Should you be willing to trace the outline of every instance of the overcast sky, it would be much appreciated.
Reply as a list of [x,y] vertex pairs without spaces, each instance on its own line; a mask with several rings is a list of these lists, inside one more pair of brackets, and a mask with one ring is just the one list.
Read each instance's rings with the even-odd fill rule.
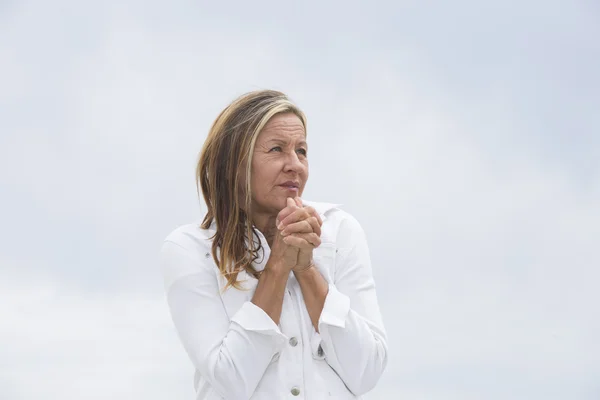
[[272,88],[286,92],[307,113],[311,172],[305,199],[339,203],[360,221],[368,235],[380,303],[389,338],[389,365],[379,384],[366,399],[451,400],[596,400],[600,398],[600,45],[600,7],[597,1],[519,1],[289,2],[119,1],[0,1],[0,400],[193,399],[192,366],[179,342],[167,310],[158,263],[158,251],[165,236],[179,225],[197,221],[204,215],[193,180],[197,156],[213,119],[232,99],[251,89]]

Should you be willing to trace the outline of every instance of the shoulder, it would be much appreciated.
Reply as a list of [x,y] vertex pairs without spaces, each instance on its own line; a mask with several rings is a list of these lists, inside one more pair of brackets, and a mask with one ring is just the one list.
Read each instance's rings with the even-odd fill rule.
[[171,242],[191,251],[199,250],[211,247],[212,240],[211,238],[214,233],[212,230],[202,229],[199,222],[182,225],[173,230],[165,237],[164,242]]
[[182,225],[178,227],[168,234],[165,238],[160,249],[160,265],[163,276],[166,290],[178,279],[192,274],[205,273],[211,271],[212,260],[211,251],[212,235],[215,233],[201,228],[199,222]]

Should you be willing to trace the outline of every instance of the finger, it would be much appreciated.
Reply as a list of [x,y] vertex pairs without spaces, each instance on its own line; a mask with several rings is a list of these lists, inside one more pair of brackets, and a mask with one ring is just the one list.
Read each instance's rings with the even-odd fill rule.
[[279,212],[277,218],[277,225],[279,225],[282,221],[284,219],[296,210],[289,207],[286,206],[286,207]]
[[314,207],[310,206],[307,206],[303,208],[308,211],[311,215],[315,217],[321,227],[322,224],[322,219],[319,214]]
[[292,209],[291,207],[287,207],[281,211],[278,216],[279,220],[280,220],[276,227],[280,230],[284,229],[289,223],[296,222],[304,219],[307,217],[304,215],[302,215],[303,211],[297,208]]
[[301,238],[291,236],[287,236],[282,240],[288,245],[297,248],[301,250],[309,250],[313,248],[313,246],[305,240]]
[[313,211],[313,216],[317,219],[319,226],[322,226],[323,221],[322,220],[319,214],[316,210],[313,209],[314,213]]
[[316,233],[312,232],[313,233],[301,233],[289,235],[292,237],[298,237],[304,239],[314,247],[318,247],[321,243],[321,239]]
[[289,202],[290,198],[288,198],[287,203],[288,201],[288,205],[278,213],[277,218],[277,222],[276,224],[278,228],[283,220],[299,208],[294,205],[290,205]]
[[311,211],[317,219],[318,220],[320,225],[322,225],[322,222],[321,218],[314,208],[310,206],[304,206],[300,197],[295,197],[294,200],[299,208],[304,208]]
[[295,233],[310,233],[314,232],[312,226],[307,220],[302,220],[289,225],[283,228],[282,232],[280,233],[284,236],[288,236]]
[[293,223],[307,219],[307,218],[311,217],[311,215],[309,211],[305,209],[301,208],[296,208],[293,212],[281,220],[281,224],[282,223],[284,227],[292,223]]
[[313,215],[308,218],[288,225],[284,227],[282,231],[282,235],[286,236],[293,233],[300,233],[313,232],[320,236],[321,234],[321,227],[318,223],[317,219]]
[[303,205],[301,199],[299,197],[295,197],[294,200],[296,204],[299,208],[303,208]]
[[317,247],[321,244],[321,240],[319,236],[314,233],[298,233],[287,236],[289,237],[300,238],[304,240],[313,247]]
[[289,245],[290,246],[296,247],[302,250],[311,250],[315,248],[315,247],[312,243],[301,237],[293,236],[288,236],[283,239],[285,243]]
[[281,233],[282,235],[287,236],[294,233],[310,233],[314,232],[312,226],[308,220],[302,220],[285,226]]
[[313,213],[317,213],[316,212],[313,207],[308,206],[303,208],[301,207],[296,207],[293,213],[289,214],[284,218],[281,219],[284,225],[302,220],[310,217]]
[[310,217],[311,216],[304,211],[305,210],[300,209],[296,209],[290,214],[281,220],[281,222],[284,228],[289,225],[306,219]]
[[320,226],[318,219],[314,216],[312,216],[308,218],[307,217],[306,221],[309,222],[312,228],[312,231],[318,235],[320,238],[321,232],[321,224]]
[[290,207],[295,207],[296,205],[296,203],[293,198],[289,197],[287,199],[287,206]]
[[284,225],[282,223],[283,220],[295,211],[295,210],[289,207],[287,207],[280,211],[277,217],[277,224],[278,229],[282,229]]

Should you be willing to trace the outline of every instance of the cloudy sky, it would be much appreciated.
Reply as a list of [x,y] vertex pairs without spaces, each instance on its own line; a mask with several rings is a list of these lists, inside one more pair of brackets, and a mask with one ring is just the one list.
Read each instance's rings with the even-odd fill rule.
[[274,88],[288,93],[308,114],[311,173],[305,199],[340,203],[361,222],[368,235],[380,301],[389,337],[390,361],[379,385],[366,399],[449,400],[596,400],[600,398],[600,101],[600,7],[597,1],[430,1],[236,2],[114,0],[105,2],[0,0],[0,398],[4,400],[193,399],[192,367],[177,338],[166,307],[157,255],[164,237],[177,226],[198,220],[204,215],[194,184],[195,161],[213,119],[230,100],[251,89]]

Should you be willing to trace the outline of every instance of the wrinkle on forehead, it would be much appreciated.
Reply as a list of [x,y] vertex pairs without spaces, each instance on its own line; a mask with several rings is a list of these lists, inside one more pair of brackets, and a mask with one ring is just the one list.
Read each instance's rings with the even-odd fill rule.
[[293,113],[293,117],[287,116],[285,118],[274,116],[265,126],[259,136],[262,141],[266,141],[271,139],[284,137],[288,138],[292,136],[300,135],[304,138],[306,136],[303,124],[299,118]]

